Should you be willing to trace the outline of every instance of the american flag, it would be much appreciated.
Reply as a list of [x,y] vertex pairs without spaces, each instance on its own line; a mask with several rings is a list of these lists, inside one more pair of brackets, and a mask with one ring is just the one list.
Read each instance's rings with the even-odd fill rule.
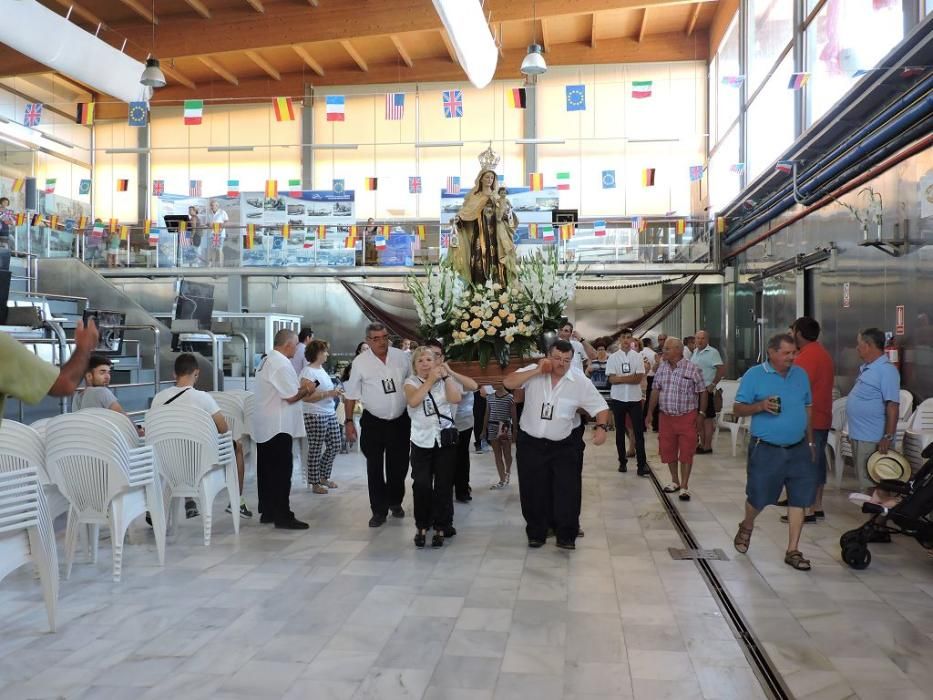
[[189,196],[194,197],[198,197],[202,196],[202,184],[200,180],[189,180]]
[[444,114],[446,118],[461,118],[463,115],[463,99],[462,90],[458,89],[456,90],[443,91],[442,95]]
[[162,196],[164,193],[164,180],[154,180],[153,183],[152,190],[153,196]]
[[448,176],[447,179],[446,192],[449,194],[460,194],[460,176]]
[[405,97],[404,93],[386,93],[385,116],[386,120],[400,120],[404,117]]
[[409,176],[409,192],[414,194],[415,193],[422,193],[422,181],[420,176]]
[[25,103],[24,124],[27,127],[35,127],[40,124],[42,115],[43,107],[43,103]]

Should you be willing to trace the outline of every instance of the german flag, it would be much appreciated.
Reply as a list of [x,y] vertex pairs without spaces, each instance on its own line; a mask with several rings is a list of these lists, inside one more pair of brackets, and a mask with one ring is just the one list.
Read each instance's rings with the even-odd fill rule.
[[268,179],[265,183],[265,198],[274,198],[278,196],[278,189],[277,180],[273,179]]
[[75,123],[83,125],[92,125],[94,121],[94,117],[95,103],[91,102],[91,103],[77,103]]
[[642,187],[653,187],[655,183],[655,168],[645,168],[642,172]]
[[513,88],[510,93],[509,98],[510,102],[510,106],[516,109],[526,109],[526,99],[527,97],[526,88]]
[[128,179],[118,179],[116,188],[118,192],[124,192],[128,191]]
[[365,189],[368,191],[376,191],[378,186],[378,178],[374,177],[365,178]]
[[529,173],[529,186],[530,190],[534,191],[543,190],[543,174],[539,172],[535,173]]
[[295,114],[292,99],[288,97],[275,97],[273,103],[275,117],[277,122],[290,121],[295,121]]

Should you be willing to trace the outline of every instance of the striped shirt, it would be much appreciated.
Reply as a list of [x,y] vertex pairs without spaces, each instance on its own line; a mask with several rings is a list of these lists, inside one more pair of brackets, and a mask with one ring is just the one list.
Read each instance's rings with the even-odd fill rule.
[[678,416],[687,414],[697,410],[698,396],[706,391],[706,387],[700,367],[685,358],[672,367],[668,361],[662,361],[656,372],[653,384],[653,391],[659,392],[659,405],[660,411],[668,415]]
[[501,397],[494,394],[487,396],[487,403],[489,415],[489,423],[501,423],[503,422],[510,423],[512,419],[512,407],[514,403],[514,398],[512,394],[507,394]]

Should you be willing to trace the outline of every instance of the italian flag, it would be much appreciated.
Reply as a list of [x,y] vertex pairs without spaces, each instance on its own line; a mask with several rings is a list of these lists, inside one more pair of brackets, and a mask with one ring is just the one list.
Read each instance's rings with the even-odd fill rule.
[[651,97],[652,93],[653,81],[632,81],[632,97],[636,99],[642,99]]
[[289,191],[289,196],[301,198],[302,193],[302,187],[300,179],[289,179],[288,183]]
[[184,125],[198,125],[202,123],[203,111],[203,100],[184,100]]
[[558,182],[557,187],[558,190],[570,190],[570,172],[559,172],[555,175]]

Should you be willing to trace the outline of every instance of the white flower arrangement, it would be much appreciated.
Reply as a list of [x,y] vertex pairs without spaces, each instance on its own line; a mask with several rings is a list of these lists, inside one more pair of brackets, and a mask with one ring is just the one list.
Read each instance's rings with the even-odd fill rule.
[[562,319],[564,310],[575,295],[576,285],[579,274],[577,264],[570,265],[561,270],[557,252],[550,246],[545,253],[537,251],[532,255],[523,259],[518,267],[517,283],[530,310],[532,321],[541,327],[541,331],[557,330]]

